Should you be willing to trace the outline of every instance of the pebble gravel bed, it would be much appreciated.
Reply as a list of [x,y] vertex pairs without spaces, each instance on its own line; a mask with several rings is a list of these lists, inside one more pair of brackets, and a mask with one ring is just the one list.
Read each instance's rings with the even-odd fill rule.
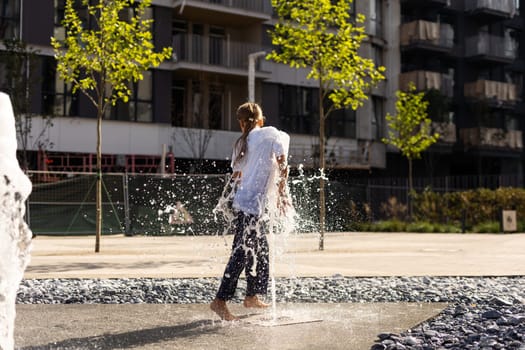
[[[276,280],[276,302],[307,303],[429,302],[443,302],[451,304],[441,314],[403,333],[380,333],[372,350],[435,349],[512,349],[525,350],[525,276],[513,277],[378,277],[370,278],[335,276],[328,278],[282,278]],[[219,278],[167,279],[138,278],[134,279],[51,279],[23,280],[18,291],[17,302],[21,304],[70,304],[101,303],[110,304],[133,303],[210,303],[219,284]],[[244,280],[240,281],[236,302],[244,295]]]

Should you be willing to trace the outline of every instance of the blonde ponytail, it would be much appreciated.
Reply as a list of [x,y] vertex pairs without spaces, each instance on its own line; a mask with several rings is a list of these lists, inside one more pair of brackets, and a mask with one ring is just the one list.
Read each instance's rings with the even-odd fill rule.
[[246,154],[247,150],[247,139],[249,132],[255,128],[260,120],[263,120],[263,116],[262,111],[259,105],[253,102],[247,102],[238,107],[236,114],[239,121],[243,121],[245,123],[245,127],[243,133],[235,143],[236,158],[236,162],[240,161]]

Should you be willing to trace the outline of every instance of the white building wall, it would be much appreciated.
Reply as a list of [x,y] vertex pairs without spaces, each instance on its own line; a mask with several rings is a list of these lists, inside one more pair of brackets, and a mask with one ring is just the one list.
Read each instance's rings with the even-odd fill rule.
[[[107,154],[162,155],[163,143],[170,148],[176,158],[197,158],[199,144],[208,132],[210,136],[208,146],[203,158],[215,160],[227,160],[231,158],[232,146],[239,136],[240,132],[230,131],[193,129],[173,127],[168,124],[141,124],[129,122],[103,120],[102,125],[102,153]],[[53,127],[49,128],[39,140],[47,142],[46,151],[81,153],[96,153],[96,120],[85,118],[59,117],[53,119]],[[311,152],[317,142],[316,136],[300,135],[291,135],[290,153],[291,159],[291,164],[312,164]],[[351,153],[355,153],[358,149],[356,140],[350,139],[331,138],[328,145],[328,149],[335,149],[337,157],[343,157]],[[36,116],[33,120],[33,131],[30,137],[29,150],[38,150],[38,138],[40,132],[44,127],[44,122],[42,118]],[[189,141],[192,136],[194,141]]]
[[261,70],[266,72],[270,72],[270,77],[264,81],[267,83],[276,83],[288,85],[292,85],[304,87],[316,88],[319,86],[317,81],[312,79],[306,79],[310,69],[304,68],[295,69],[283,64],[277,63],[271,61],[263,60],[261,63]]
[[[108,154],[161,155],[163,144],[171,146],[176,157],[189,158],[194,157],[191,147],[196,147],[184,134],[203,132],[207,130],[180,128],[175,128],[168,124],[152,124],[104,120],[102,124],[102,152]],[[65,152],[96,153],[96,120],[87,118],[61,117],[55,117],[52,125],[39,140],[48,144],[47,151]],[[204,158],[217,159],[225,159],[231,156],[231,148],[234,141],[239,136],[239,132],[219,131],[210,131],[212,136]],[[33,120],[33,125],[29,150],[38,150],[37,138],[40,132],[44,127],[43,119],[36,116]]]

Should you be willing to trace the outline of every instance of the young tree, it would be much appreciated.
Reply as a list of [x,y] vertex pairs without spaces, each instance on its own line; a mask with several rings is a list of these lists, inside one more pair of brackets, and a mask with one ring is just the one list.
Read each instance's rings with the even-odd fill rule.
[[412,160],[420,158],[422,152],[436,142],[440,136],[438,133],[431,133],[431,119],[427,117],[427,113],[428,101],[424,100],[425,92],[416,93],[416,88],[413,83],[410,83],[408,92],[398,91],[396,93],[397,98],[396,105],[396,115],[387,114],[386,119],[389,127],[388,138],[381,139],[385,144],[389,144],[399,149],[403,156],[407,157],[408,163],[409,189],[409,216],[412,217],[412,202],[411,198],[413,189],[412,176]]
[[[38,64],[37,52],[30,48],[22,41],[18,39],[3,39],[5,50],[0,52],[0,60],[2,75],[2,84],[0,88],[9,94],[11,99],[15,118],[17,137],[21,149],[20,156],[20,162],[23,169],[29,169],[29,163],[27,151],[30,145],[33,117],[33,113],[31,113],[32,93],[32,87],[40,81],[37,72],[37,62]],[[52,125],[50,117],[44,118],[44,128],[39,136],[42,136],[47,128]],[[39,142],[40,137],[33,141]]]
[[[200,173],[204,165],[203,160],[208,147],[214,132],[210,129],[201,129],[185,128],[180,130],[182,134],[182,138],[187,149],[188,149],[194,160],[190,172],[195,172]],[[176,145],[177,141],[174,133],[172,136],[172,139]]]
[[[362,25],[366,18],[359,13],[354,21],[350,16],[351,0],[272,0],[272,4],[279,17],[274,29],[270,33],[273,45],[278,48],[269,54],[268,58],[295,68],[310,68],[307,78],[317,80],[319,87],[319,162],[321,174],[319,188],[320,192],[319,203],[320,236],[319,249],[324,250],[325,210],[325,121],[333,109],[352,107],[355,111],[367,98],[367,94],[373,86],[383,79],[384,67],[376,67],[372,59],[361,57],[358,52],[362,42],[366,37],[365,30]],[[325,111],[325,103],[327,99],[332,103]]]
[[63,41],[57,38],[50,38],[57,61],[57,71],[65,82],[72,84],[73,92],[79,90],[86,95],[97,109],[97,179],[96,202],[96,235],[95,252],[99,252],[102,223],[102,207],[101,203],[102,187],[101,154],[101,122],[106,110],[120,100],[127,102],[131,93],[130,84],[143,79],[143,72],[152,67],[158,66],[162,61],[171,57],[171,48],[164,48],[159,54],[154,51],[151,29],[152,21],[144,16],[152,0],[97,0],[80,0],[81,6],[87,11],[88,19],[81,19],[74,6],[79,0],[66,0],[63,24],[65,28],[66,35]]

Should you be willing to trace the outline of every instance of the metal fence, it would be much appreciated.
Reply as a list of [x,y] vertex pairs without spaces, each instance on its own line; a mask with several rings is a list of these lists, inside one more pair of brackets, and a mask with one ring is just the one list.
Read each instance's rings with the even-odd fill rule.
[[[517,175],[482,175],[478,176],[454,176],[423,178],[413,178],[413,190],[419,193],[427,189],[437,193],[445,193],[462,191],[474,189],[484,188],[493,190],[502,187],[523,188],[523,176]],[[405,177],[393,177],[389,178],[379,178],[367,180],[365,185],[367,193],[367,197],[365,201],[370,206],[372,213],[372,219],[376,220],[385,218],[385,214],[381,210],[381,204],[388,202],[390,198],[395,198],[399,203],[407,205],[408,201],[409,191],[408,179]]]
[[[106,234],[116,233],[160,235],[165,234],[214,234],[223,231],[225,223],[214,217],[213,209],[217,203],[228,175],[189,175],[131,174],[113,173],[103,175],[103,224],[102,231]],[[96,199],[96,173],[50,172],[38,172],[32,171],[27,173],[33,183],[33,190],[27,202],[27,221],[35,234],[74,235],[91,234],[95,233]],[[351,230],[356,221],[382,219],[381,204],[394,197],[401,203],[408,203],[408,182],[406,178],[348,179],[329,180],[327,187],[327,231]],[[442,193],[478,188],[523,187],[523,179],[519,176],[467,176],[461,177],[414,178],[414,190],[419,191],[427,189]],[[301,175],[289,178],[292,199],[299,214],[299,232],[310,232],[318,230],[318,177]],[[178,213],[177,218],[172,217],[174,212]]]
[[[218,226],[210,215],[222,190],[226,177],[215,175],[192,176],[143,174],[104,174],[102,195],[103,233],[149,234],[180,233],[195,231],[209,233]],[[28,200],[28,222],[33,231],[38,234],[92,234],[95,230],[96,202],[96,174],[91,173],[37,172],[29,172],[29,176],[33,183],[33,191]],[[169,224],[169,216],[177,207],[192,215],[178,225]]]

